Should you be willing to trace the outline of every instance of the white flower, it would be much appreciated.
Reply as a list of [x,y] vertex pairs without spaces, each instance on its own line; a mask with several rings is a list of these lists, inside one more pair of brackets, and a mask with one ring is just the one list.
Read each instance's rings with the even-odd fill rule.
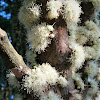
[[97,45],[99,43],[97,43],[99,39],[100,35],[100,30],[96,24],[92,21],[86,21],[85,23],[85,27],[88,31],[88,33],[89,33],[87,37],[91,40],[89,41],[93,41],[93,43]]
[[34,4],[36,3],[34,3],[30,4],[30,5],[27,9],[33,14],[34,18],[34,20],[35,20],[39,19],[40,15],[40,10],[41,12],[40,7],[41,6]]
[[80,94],[76,93],[72,95],[78,99],[78,100],[82,100],[82,95]]
[[[86,59],[92,59],[90,58],[97,59],[100,57],[100,38],[99,40],[100,35],[100,31],[97,25],[92,21],[86,21],[85,24],[85,26],[78,26],[80,27],[76,26],[76,27],[73,25],[70,26],[69,29],[70,34],[69,39],[69,45],[71,49],[75,49],[74,44],[75,46],[75,43],[79,45],[80,44],[80,46],[81,47],[83,48],[83,50],[81,49],[82,48],[79,49],[73,50],[76,51],[78,50],[79,53],[79,50],[80,50],[80,52],[84,51],[84,53],[81,53],[81,55],[79,57],[84,54]],[[89,42],[93,44],[90,46],[87,45],[86,47],[87,42]],[[86,45],[84,46],[84,43]],[[80,59],[79,63],[81,61]],[[79,48],[79,46],[78,47],[76,48]],[[73,55],[72,57],[74,57]],[[81,46],[82,45],[83,45],[83,46]],[[76,58],[77,60],[77,57]]]
[[45,65],[44,63],[40,66],[39,66],[41,69],[43,73],[46,78],[48,83],[51,85],[55,84],[56,83],[59,76],[58,72],[52,67],[51,66],[51,65],[47,63]]
[[63,18],[65,19],[66,23],[70,24],[75,23],[76,23],[81,19],[79,19],[81,12],[82,14],[81,8],[78,1],[76,0],[66,0],[63,2],[64,8],[63,12],[62,10]]
[[69,27],[70,37],[71,39],[76,41],[77,42],[82,45],[86,44],[88,41],[93,41],[93,44],[96,45],[99,43],[100,45],[100,40],[99,39],[100,35],[100,31],[97,25],[92,21],[86,21],[85,24],[85,26],[78,26],[72,25]]
[[98,69],[98,63],[95,61],[90,61],[88,66],[86,66],[86,71],[89,77],[95,77],[93,76],[97,75]]
[[62,2],[59,0],[54,1],[56,0],[49,0],[51,1],[47,1],[47,7],[48,13],[47,18],[51,19],[55,19],[53,18],[57,19],[59,17],[59,13],[60,9],[62,6]]
[[59,83],[62,87],[66,87],[68,85],[68,81],[64,78],[66,77],[60,76],[58,79],[58,85]]
[[78,86],[78,88],[82,88],[80,89],[84,90],[84,83],[80,75],[81,74],[76,73],[72,73],[72,78],[75,82],[76,80],[76,82]]
[[99,44],[92,46],[94,47],[90,47],[88,46],[84,47],[85,53],[86,58],[91,59],[92,58],[98,60],[100,56],[100,42]]
[[40,6],[37,5],[33,3],[29,5],[29,7],[22,6],[19,11],[18,17],[20,22],[25,26],[25,28],[29,29],[28,28],[30,29],[32,25],[33,22],[37,22],[39,20],[40,16],[40,11],[41,13]]
[[95,58],[95,49],[91,47],[86,46],[85,48],[84,46],[85,54],[86,58],[91,58],[89,59],[94,58]]
[[48,45],[49,43],[50,45],[51,41],[49,37],[51,36],[49,35],[51,30],[52,32],[54,30],[52,26],[53,25],[46,25],[46,23],[43,23],[36,26],[34,26],[30,29],[32,30],[29,30],[27,35],[28,39],[28,40],[31,44],[31,46],[34,50],[35,49],[36,52],[40,53],[40,51],[44,51],[45,49]]
[[90,97],[92,96],[87,95],[86,98],[86,100],[94,100]]
[[76,32],[76,40],[79,44],[83,45],[86,44],[86,43],[88,40],[89,39],[87,35],[90,34],[87,32],[89,31],[85,29],[87,28],[81,26],[79,27],[77,27]]
[[40,100],[63,100],[61,97],[52,91],[48,91],[50,92],[47,94],[42,95],[40,98]]
[[22,88],[24,88],[24,90],[27,90],[27,93],[31,93],[32,89],[31,90],[32,86],[32,80],[33,82],[32,78],[31,78],[27,76],[25,76],[24,78],[23,76],[22,83],[23,81]]
[[70,41],[74,41],[73,40],[77,42],[82,45],[84,45],[88,40],[88,34],[89,34],[87,29],[85,27],[81,26],[71,25],[69,28],[70,35],[69,38],[73,39]]
[[49,100],[62,100],[59,95],[58,95],[52,91],[49,91],[48,96]]
[[85,60],[85,55],[84,50],[82,45],[80,45],[74,41],[69,41],[69,48],[72,49],[73,53],[71,58],[72,60],[72,66],[73,66],[72,70],[75,71],[76,71],[81,68]]
[[95,95],[98,91],[99,87],[98,88],[98,83],[95,79],[91,79],[90,83],[91,85],[91,89],[90,87],[89,92],[91,95]]
[[52,67],[51,66],[51,65],[47,63],[45,64],[44,62],[43,64],[38,66],[37,68],[36,65],[34,69],[32,69],[32,74],[28,75],[30,76],[26,76],[22,79],[23,83],[22,86],[24,87],[21,87],[25,89],[23,90],[27,90],[28,93],[34,92],[35,93],[38,95],[39,95],[43,94],[43,90],[49,85],[55,85],[59,76],[58,72]]
[[85,23],[85,27],[90,31],[94,31],[98,33],[98,28],[96,24],[92,21],[86,21]]
[[47,25],[47,27],[49,31],[53,31],[54,30],[53,26],[49,25]]
[[9,74],[7,74],[8,81],[9,85],[13,86],[15,89],[15,87],[19,88],[20,86],[20,85],[17,80],[15,76],[11,71]]

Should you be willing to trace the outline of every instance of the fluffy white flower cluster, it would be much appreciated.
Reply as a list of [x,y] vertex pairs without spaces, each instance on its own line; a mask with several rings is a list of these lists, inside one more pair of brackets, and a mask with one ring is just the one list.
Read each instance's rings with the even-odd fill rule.
[[73,72],[72,74],[72,78],[75,82],[76,80],[76,82],[78,86],[78,88],[82,88],[80,89],[84,90],[84,82],[81,78],[80,74],[76,73]]
[[[18,17],[21,23],[23,23],[23,25],[27,28],[28,32],[28,40],[31,44],[32,48],[36,50],[35,51],[40,53],[40,51],[44,51],[46,47],[47,47],[49,43],[50,44],[50,38],[54,38],[54,34],[49,34],[51,33],[49,32],[54,30],[52,26],[50,25],[46,25],[46,23],[42,23],[41,25],[36,25],[38,26],[32,25],[39,20],[41,11],[40,6],[35,3],[37,1],[35,0],[27,0],[23,2],[23,6],[20,8],[19,15]],[[79,2],[76,0],[66,0],[63,2],[60,0],[49,0],[51,1],[47,1],[46,7],[47,6],[48,13],[47,17],[50,19],[55,19],[53,18],[57,19],[58,18],[61,13],[64,19],[65,19],[66,23],[77,23],[79,20],[80,14],[82,13],[81,8],[79,5]],[[51,37],[49,38],[47,37]]]
[[98,39],[100,35],[100,31],[97,25],[92,21],[86,21],[85,24],[84,28],[83,26],[73,26],[75,25],[70,26],[70,30],[69,28],[70,34],[71,36],[70,37],[71,39],[76,41],[80,44],[82,45],[86,44],[87,40],[88,42],[89,40],[94,42],[94,44],[98,43],[99,41],[99,39]]
[[17,80],[15,76],[11,71],[8,75],[7,73],[7,77],[9,85],[13,86],[15,89],[15,87],[20,88],[20,85]]
[[72,95],[78,99],[78,100],[82,100],[82,95],[80,94],[76,93]]
[[68,81],[66,81],[65,77],[61,76],[58,78],[58,85],[59,83],[62,87],[66,87],[66,86],[68,83]]
[[83,27],[78,27],[76,31],[76,41],[81,45],[87,44],[85,43],[87,42],[89,38],[87,37],[88,33],[88,31]]
[[91,85],[91,87],[88,91],[88,95],[92,96],[96,94],[98,91],[99,87],[98,86],[98,82],[94,79],[91,78],[89,81],[89,82]]
[[93,100],[88,94],[86,97],[86,100]]
[[48,91],[50,92],[41,96],[40,100],[63,100],[61,97],[52,91]]
[[85,60],[85,55],[84,51],[83,46],[80,45],[74,41],[69,41],[69,46],[72,50],[73,53],[71,57],[72,61],[72,71],[74,72],[78,70],[80,68],[81,68]]
[[89,47],[90,46],[86,46],[84,47],[85,51],[86,58],[90,58],[91,60],[91,58],[98,59],[100,56],[100,38],[99,40],[100,35],[100,31],[98,27],[95,23],[91,21],[88,21],[84,24],[87,26],[85,26],[88,31],[87,38],[89,38],[91,42],[92,40],[93,42],[93,46]]
[[92,78],[97,75],[98,71],[98,63],[95,61],[90,61],[88,64],[88,66],[86,66],[86,71],[88,75],[88,77],[91,77]]
[[[100,31],[97,25],[92,21],[87,21],[86,23],[85,21],[85,26],[73,26],[75,25],[70,26],[69,30],[70,34],[69,39],[69,46],[72,50],[73,51],[72,58],[72,63],[73,67],[72,70],[73,74],[72,76],[73,80],[75,80],[77,84],[80,87],[78,88],[84,89],[84,83],[82,79],[81,78],[80,74],[74,72],[78,70],[77,69],[81,68],[82,65],[86,59],[90,60],[87,65],[85,71],[90,79],[89,82],[91,86],[91,87],[88,92],[87,95],[87,100],[89,99],[91,100],[92,96],[96,94],[98,90],[98,84],[96,80],[93,78],[97,75],[98,71],[98,64],[97,62],[100,56],[100,41],[99,39],[100,35]],[[92,60],[95,59],[95,61]],[[77,66],[80,65],[80,67]],[[75,66],[76,64],[76,68]]]
[[79,19],[81,12],[82,14],[81,8],[78,1],[76,0],[66,0],[63,2],[64,8],[64,9],[62,13],[63,13],[63,17],[65,20],[67,24],[68,22],[68,25],[75,23],[76,23],[81,19]]
[[55,19],[53,18],[57,19],[59,17],[59,13],[60,9],[62,6],[62,2],[60,0],[54,1],[56,0],[49,0],[51,1],[47,1],[47,7],[48,13],[47,18],[51,19]]
[[73,25],[71,25],[69,29],[69,35],[70,33],[69,40],[70,41],[74,41],[80,44],[81,45],[85,44],[87,40],[87,37],[85,37],[85,32],[84,27],[80,27]]
[[51,19],[55,19],[53,18],[57,19],[59,16],[59,14],[63,14],[62,15],[65,20],[67,24],[68,22],[68,26],[70,24],[76,23],[81,20],[79,19],[81,12],[82,14],[81,8],[78,1],[76,0],[66,0],[62,2],[63,1],[58,0],[54,1],[56,0],[49,0],[51,1],[47,2],[47,7],[48,13],[47,18]]
[[81,45],[83,45],[87,42],[89,38],[87,37],[88,35],[88,30],[86,30],[86,28],[82,26],[76,26],[78,25],[74,26],[76,25],[71,25],[69,28],[70,36],[69,37],[70,41],[75,41]]
[[[31,2],[29,5],[29,6],[26,7],[24,4],[22,7],[20,8],[18,16],[20,22],[25,26],[25,28],[27,28],[28,29],[29,28],[29,30],[34,22],[37,22],[39,20],[40,17],[40,12],[42,11],[40,10],[40,6],[35,4],[35,3]],[[28,4],[27,5],[28,5]]]
[[88,66],[86,66],[86,71],[88,75],[88,82],[90,83],[91,87],[88,91],[88,94],[90,97],[94,95],[98,92],[98,84],[96,80],[93,78],[97,75],[98,71],[98,63],[95,61],[90,61],[88,64]]
[[59,84],[63,87],[67,86],[68,82],[67,81],[64,77],[60,76],[59,78],[59,74],[53,67],[52,68],[50,64],[46,63],[46,65],[44,62],[43,64],[38,66],[39,67],[34,67],[36,68],[32,69],[32,74],[28,76],[26,76],[21,80],[23,80],[23,84],[22,84],[24,89],[27,90],[28,93],[32,92],[32,91],[38,95],[44,94],[43,93],[43,92],[47,86],[48,87],[50,85],[54,85]]
[[46,23],[43,23],[36,26],[34,26],[30,29],[32,30],[29,30],[27,35],[28,39],[28,40],[31,44],[31,46],[34,50],[35,48],[35,52],[36,50],[39,54],[41,52],[39,51],[44,51],[45,49],[48,45],[49,44],[51,43],[51,39],[49,38],[50,36],[50,32],[54,30],[53,26],[51,25],[46,25]]
[[[98,27],[95,23],[91,21],[87,21],[86,23],[85,21],[85,26],[84,27],[82,26],[77,27],[79,26],[71,26],[69,30],[70,34],[69,38],[71,42],[72,41],[73,41],[80,44],[81,45],[83,45],[83,47],[85,55],[86,58],[89,59],[93,58],[94,59],[98,59],[100,56],[100,38],[99,40],[100,35],[100,31]],[[86,44],[88,44],[86,43],[90,41],[92,44],[93,42],[92,46],[84,46]]]
[[90,59],[94,59],[98,60],[98,59],[100,56],[100,44],[96,44],[98,45],[94,45],[93,47],[87,47],[89,46],[84,47],[85,51],[86,58]]
[[[97,26],[93,21],[87,21],[84,26],[78,26],[77,24],[80,20],[79,18],[82,12],[80,5],[80,1],[85,2],[87,2],[87,0],[54,0],[48,0],[46,5],[48,13],[46,17],[51,20],[59,18],[61,15],[67,24],[67,28],[69,29],[69,35],[70,33],[69,40],[69,47],[72,51],[73,52],[71,56],[72,64],[72,76],[73,80],[77,82],[78,87],[84,90],[84,83],[82,79],[80,74],[76,73],[83,65],[86,59],[90,60],[90,61],[88,65],[85,70],[91,80],[89,82],[91,86],[87,97],[88,99],[86,100],[91,100],[92,95],[94,95],[98,90],[98,83],[93,79],[97,74],[98,63],[91,60],[95,59],[96,61],[99,59],[100,55],[100,38],[99,40],[100,35],[100,31]],[[45,50],[49,43],[50,45],[51,40],[50,38],[54,37],[54,34],[50,34],[54,29],[52,25],[46,25],[46,23],[42,23],[37,25],[32,25],[39,20],[41,10],[39,5],[35,4],[35,1],[37,0],[27,0],[25,1],[24,1],[19,13],[19,18],[20,22],[24,24],[27,29],[28,27],[28,32],[27,36],[28,38],[28,42],[31,43],[31,47],[37,52],[40,53],[40,52]],[[62,100],[61,97],[56,94],[51,90],[47,93],[44,94],[45,89],[50,86],[54,85],[59,84],[63,87],[65,87],[68,83],[66,79],[62,76],[59,76],[59,73],[52,67],[47,63],[46,64],[42,63],[44,64],[38,66],[33,69],[32,70],[32,74],[23,78],[23,87],[28,93],[33,92],[41,96],[41,100]],[[96,8],[100,7],[100,0],[88,0],[89,1],[93,3],[94,7]],[[81,99],[81,95],[77,95],[76,93],[76,97]],[[30,53],[27,54],[31,55]]]
[[[97,25],[92,21],[86,21],[85,24],[86,29],[92,33],[88,33],[88,35],[92,35],[92,39],[94,36],[94,39],[97,35],[98,36],[100,36],[100,32],[98,31],[100,31]],[[96,35],[96,36],[95,36],[95,35]]]

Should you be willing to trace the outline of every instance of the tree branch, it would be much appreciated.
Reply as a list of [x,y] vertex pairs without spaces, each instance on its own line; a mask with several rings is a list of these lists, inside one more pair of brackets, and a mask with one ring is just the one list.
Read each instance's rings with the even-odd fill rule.
[[4,60],[6,68],[8,69],[12,69],[11,70],[15,75],[17,78],[20,78],[24,75],[31,71],[28,66],[24,63],[22,56],[17,53],[15,49],[14,49],[7,36],[7,33],[0,28],[0,53]]

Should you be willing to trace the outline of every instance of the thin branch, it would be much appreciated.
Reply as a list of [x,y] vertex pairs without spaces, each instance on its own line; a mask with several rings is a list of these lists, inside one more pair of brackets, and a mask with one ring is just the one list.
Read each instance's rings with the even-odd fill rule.
[[14,73],[17,78],[20,78],[24,75],[31,71],[28,66],[24,63],[22,56],[17,53],[15,49],[14,49],[7,36],[7,33],[0,28],[0,55],[2,56],[5,63],[5,65],[7,69],[11,69],[13,73]]

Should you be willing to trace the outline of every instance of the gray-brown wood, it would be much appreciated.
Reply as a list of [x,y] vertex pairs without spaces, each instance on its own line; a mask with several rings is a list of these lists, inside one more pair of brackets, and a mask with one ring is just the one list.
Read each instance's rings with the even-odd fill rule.
[[0,28],[0,55],[2,56],[5,63],[5,65],[7,69],[11,69],[13,73],[14,73],[17,78],[21,78],[22,76],[26,74],[30,71],[29,67],[25,64],[21,55],[19,55],[13,47],[9,40],[7,36],[7,33]]

